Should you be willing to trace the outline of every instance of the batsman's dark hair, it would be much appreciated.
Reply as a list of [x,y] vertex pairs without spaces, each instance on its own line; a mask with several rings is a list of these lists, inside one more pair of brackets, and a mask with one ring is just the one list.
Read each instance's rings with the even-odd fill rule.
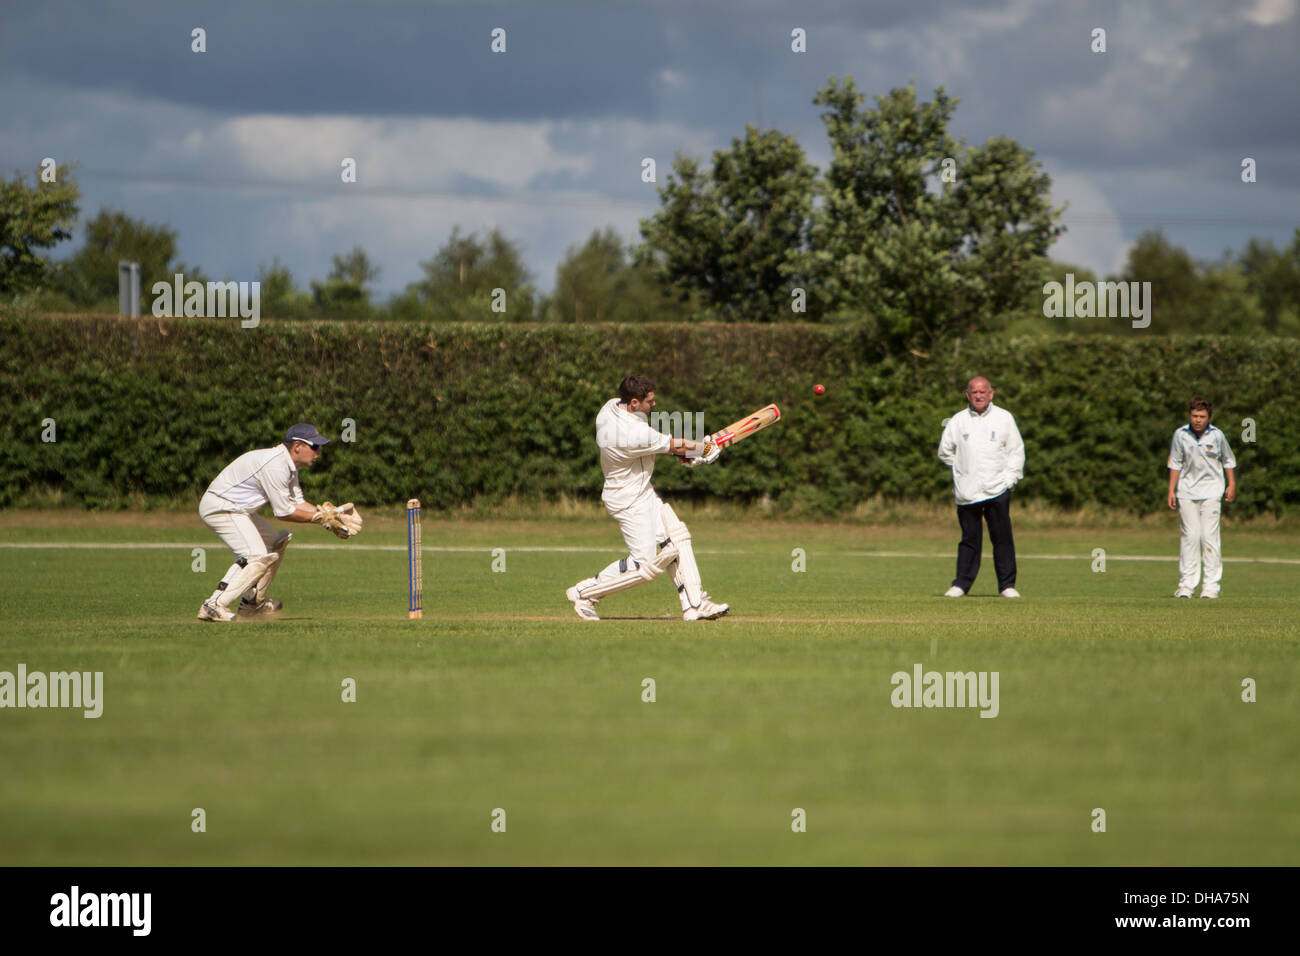
[[1212,416],[1213,407],[1211,402],[1202,396],[1195,396],[1190,400],[1188,408],[1189,413],[1196,410],[1202,410],[1206,411],[1208,415]]
[[643,375],[629,375],[622,380],[619,387],[619,394],[621,401],[625,404],[633,399],[644,400],[649,393],[655,390],[655,385],[649,378]]

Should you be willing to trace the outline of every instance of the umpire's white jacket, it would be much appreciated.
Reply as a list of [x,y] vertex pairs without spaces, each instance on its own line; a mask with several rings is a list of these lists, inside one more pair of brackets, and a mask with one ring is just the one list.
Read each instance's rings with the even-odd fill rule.
[[938,458],[952,468],[955,498],[958,505],[974,504],[994,498],[1013,486],[1022,478],[1025,458],[1023,441],[1011,413],[991,403],[982,415],[974,413],[969,406],[952,416],[945,427],[938,449]]

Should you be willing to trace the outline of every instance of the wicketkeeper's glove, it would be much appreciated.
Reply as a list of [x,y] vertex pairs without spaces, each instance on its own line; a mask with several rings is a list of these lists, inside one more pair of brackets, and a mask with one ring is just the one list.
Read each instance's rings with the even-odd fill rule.
[[337,507],[327,501],[319,505],[312,521],[319,524],[342,539],[346,539],[354,536],[360,532],[363,523],[361,515],[357,512],[354,505],[350,502]]

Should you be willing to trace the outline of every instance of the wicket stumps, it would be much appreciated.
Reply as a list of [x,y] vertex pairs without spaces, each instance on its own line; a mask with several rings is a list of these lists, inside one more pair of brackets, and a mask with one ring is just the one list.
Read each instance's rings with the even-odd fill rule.
[[413,619],[422,618],[422,563],[421,540],[421,505],[419,499],[411,499],[407,502],[408,518],[408,560],[409,594],[409,618]]

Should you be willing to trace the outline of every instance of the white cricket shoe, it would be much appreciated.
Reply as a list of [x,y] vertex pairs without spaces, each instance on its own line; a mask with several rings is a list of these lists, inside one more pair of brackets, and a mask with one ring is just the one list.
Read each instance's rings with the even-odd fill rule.
[[1191,588],[1179,587],[1174,594],[1174,598],[1193,598],[1193,592]]
[[702,599],[699,607],[689,608],[683,613],[683,620],[687,621],[704,620],[714,620],[723,616],[729,612],[729,605],[716,603],[711,600],[706,592],[702,592]]
[[1020,598],[1021,596],[1019,592],[1014,588],[1006,588],[1000,592],[1000,596],[1004,598]]
[[954,585],[945,592],[944,596],[950,598],[957,598],[965,596],[966,592],[960,588]]
[[203,621],[222,622],[232,622],[236,620],[237,614],[219,606],[211,601],[203,602],[196,619]]
[[276,612],[280,611],[284,605],[278,600],[268,598],[259,603],[254,599],[250,599],[245,597],[241,599],[239,610],[240,612],[252,614]]
[[1220,594],[1216,591],[1207,592],[1203,590],[1200,596],[1203,599],[1218,599]]
[[595,608],[595,601],[588,599],[583,599],[578,596],[577,587],[573,586],[566,590],[566,599],[572,603],[575,612],[583,621],[600,621]]

